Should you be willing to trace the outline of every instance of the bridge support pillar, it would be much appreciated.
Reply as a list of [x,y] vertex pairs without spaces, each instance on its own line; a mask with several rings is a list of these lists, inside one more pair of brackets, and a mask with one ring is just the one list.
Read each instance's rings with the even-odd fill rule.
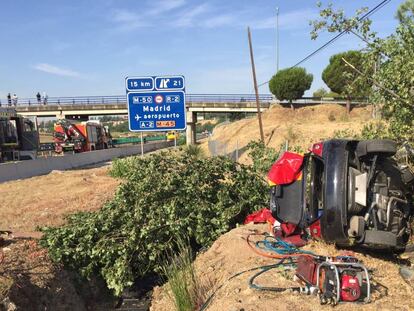
[[196,144],[196,127],[197,117],[195,112],[193,112],[187,111],[187,117],[186,123],[187,121],[186,137],[186,141],[187,145],[192,145]]

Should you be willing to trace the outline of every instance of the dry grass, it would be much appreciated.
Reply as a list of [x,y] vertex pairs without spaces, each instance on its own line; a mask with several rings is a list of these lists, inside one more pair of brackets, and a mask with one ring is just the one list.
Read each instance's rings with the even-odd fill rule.
[[[334,136],[333,135],[336,130],[347,130],[355,132],[360,132],[364,124],[371,119],[371,107],[354,108],[348,116],[346,108],[338,105],[329,104],[310,107],[299,108],[294,111],[277,105],[273,106],[262,115],[265,138],[266,142],[269,146],[277,149],[289,139],[289,146],[299,146],[306,151],[312,143]],[[230,146],[236,146],[237,141],[239,148],[247,145],[251,140],[258,140],[260,137],[257,118],[241,119],[233,123],[217,127],[214,131],[211,139],[226,143]],[[202,148],[206,151],[208,151],[207,142],[202,144]],[[241,159],[242,162],[249,163],[245,155]]]
[[75,211],[84,211],[97,210],[102,206],[104,202],[112,197],[119,182],[115,179],[108,176],[107,171],[108,167],[66,171],[54,171],[47,175],[35,177],[27,179],[0,183],[0,228],[21,231],[34,231],[37,226],[52,225],[62,225],[64,216]]

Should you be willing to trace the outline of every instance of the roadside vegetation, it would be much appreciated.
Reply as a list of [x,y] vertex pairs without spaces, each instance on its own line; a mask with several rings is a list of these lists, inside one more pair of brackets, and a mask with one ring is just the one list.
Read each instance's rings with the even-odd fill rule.
[[179,241],[188,239],[194,251],[209,246],[221,235],[242,222],[248,214],[267,205],[267,189],[264,179],[250,167],[236,163],[225,157],[203,158],[192,149],[178,152],[171,151],[153,154],[143,158],[138,157],[116,160],[111,171],[112,176],[122,180],[114,198],[103,206],[101,210],[94,212],[81,212],[68,216],[66,225],[56,228],[42,228],[44,235],[40,244],[47,248],[52,259],[78,272],[86,278],[96,275],[101,276],[116,295],[120,295],[125,287],[132,285],[135,280],[152,272],[161,273],[166,254],[171,254],[179,249]]

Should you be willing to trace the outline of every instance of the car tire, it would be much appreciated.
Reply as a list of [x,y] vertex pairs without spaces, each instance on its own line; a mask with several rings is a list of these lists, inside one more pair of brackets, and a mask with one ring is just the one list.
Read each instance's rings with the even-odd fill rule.
[[356,150],[358,156],[361,157],[365,156],[369,154],[381,154],[387,156],[394,156],[397,151],[397,147],[396,142],[395,142],[391,140],[363,140],[358,143]]

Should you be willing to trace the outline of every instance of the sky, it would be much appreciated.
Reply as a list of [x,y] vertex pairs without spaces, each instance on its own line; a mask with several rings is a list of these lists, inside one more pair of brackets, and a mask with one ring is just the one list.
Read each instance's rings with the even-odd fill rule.
[[[279,7],[279,69],[294,65],[335,35],[325,32],[315,41],[311,40],[309,21],[318,17],[318,10],[315,0],[110,0],[0,0],[0,98],[5,98],[8,92],[17,94],[19,98],[34,97],[37,92],[45,92],[50,96],[121,95],[125,93],[125,76],[184,75],[186,79],[186,92],[193,94],[222,94],[237,93],[250,94],[254,91],[250,62],[247,35],[247,25],[251,28],[258,83],[267,82],[276,71],[276,8]],[[346,35],[301,65],[314,75],[314,81],[308,95],[324,85],[320,74],[328,63],[330,55],[352,49],[361,49],[366,45],[353,35]],[[382,37],[389,35],[396,27],[395,13],[402,0],[393,0],[372,16],[374,30]],[[362,6],[371,8],[381,1],[333,0],[334,7],[341,8],[349,15]],[[259,93],[269,93],[268,86],[264,85],[259,88]]]

